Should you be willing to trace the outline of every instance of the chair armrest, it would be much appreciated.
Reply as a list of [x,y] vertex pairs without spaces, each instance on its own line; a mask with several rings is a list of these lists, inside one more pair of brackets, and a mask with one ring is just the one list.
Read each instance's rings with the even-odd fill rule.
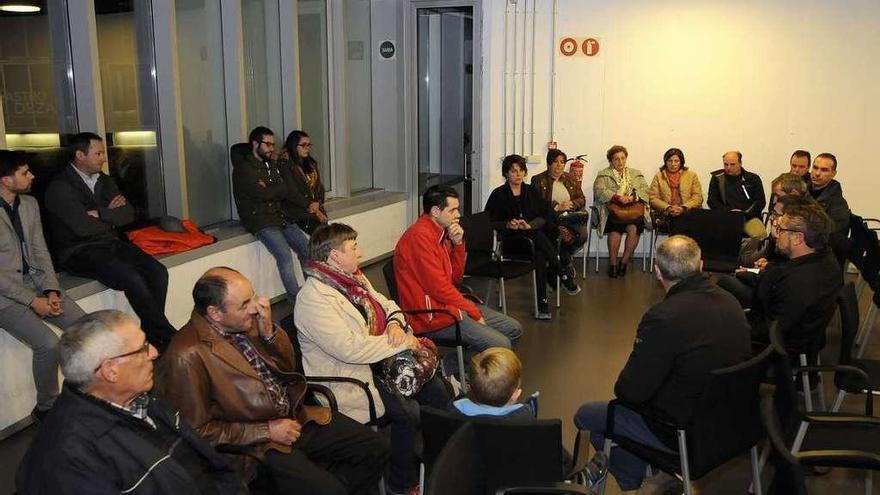
[[817,365],[813,366],[799,366],[794,368],[793,372],[798,376],[806,372],[837,372],[856,375],[867,383],[869,381],[869,377],[865,371],[857,367],[849,365]]
[[334,412],[338,412],[338,404],[335,395],[329,387],[316,383],[307,383],[307,390],[313,394],[320,395],[324,396],[328,403],[330,409]]
[[543,493],[552,494],[574,494],[595,495],[596,492],[586,487],[576,484],[559,482],[553,483],[535,483],[528,486],[506,487],[500,488],[494,493],[497,495],[502,495],[522,493],[533,494]]
[[793,455],[801,464],[813,466],[861,467],[870,468],[870,466],[880,466],[880,457],[876,453],[858,450],[817,450],[813,451],[802,451]]
[[[367,398],[370,421],[371,424],[376,423],[377,419],[375,401],[367,383],[353,378],[345,377],[315,376],[306,376],[307,382],[326,383],[346,383],[354,385],[361,389]],[[332,401],[335,403],[335,396]]]
[[[401,310],[399,311],[407,315],[418,314],[443,314],[449,316],[453,320],[455,328],[455,337],[456,345],[459,346],[463,345],[461,335],[461,329],[459,319],[451,312],[444,309],[419,309],[415,310]],[[431,332],[427,332],[420,335],[430,338]]]
[[871,416],[848,415],[828,415],[820,413],[809,413],[804,416],[804,420],[810,423],[830,425],[838,423],[843,424],[848,424],[868,426],[880,428],[880,418],[870,417]]

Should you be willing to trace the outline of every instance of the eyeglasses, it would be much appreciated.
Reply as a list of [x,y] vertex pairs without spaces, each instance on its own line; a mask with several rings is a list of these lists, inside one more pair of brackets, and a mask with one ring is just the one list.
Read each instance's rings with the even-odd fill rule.
[[273,142],[264,141],[260,141],[261,144],[265,144],[266,146],[270,148],[274,148],[275,147],[275,143]]
[[312,146],[312,144],[310,143],[301,143],[296,146],[306,148],[311,148]]
[[801,233],[803,233],[803,231],[792,229],[783,228],[778,225],[774,225],[774,230],[777,236],[778,236],[780,232]]
[[143,345],[136,350],[115,356],[104,359],[94,370],[93,372],[96,373],[100,370],[104,362],[121,358],[136,355],[142,353],[149,353],[150,345],[149,341],[145,341]]

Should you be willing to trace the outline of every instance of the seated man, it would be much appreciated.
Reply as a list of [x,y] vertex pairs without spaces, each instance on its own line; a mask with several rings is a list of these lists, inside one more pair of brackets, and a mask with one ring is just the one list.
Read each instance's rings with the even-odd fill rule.
[[805,184],[809,184],[810,180],[810,174],[809,172],[811,160],[811,155],[809,151],[803,150],[795,150],[791,156],[790,161],[790,173],[801,178]]
[[[466,298],[454,285],[462,281],[465,264],[464,230],[459,223],[460,214],[458,194],[452,187],[438,185],[429,187],[423,195],[423,215],[402,235],[395,248],[394,265],[401,306],[405,310],[428,309],[444,309],[453,313],[460,322],[462,340],[477,352],[493,347],[511,348],[522,334],[522,326],[516,320]],[[431,337],[449,339],[455,338],[455,323],[446,315],[412,315],[409,320],[416,334],[431,333]],[[457,369],[450,360],[444,363],[447,370]],[[457,359],[453,353],[446,356]]]
[[[771,185],[772,192],[769,209],[769,217],[766,223],[771,227],[773,221],[781,216],[782,210],[780,201],[787,196],[792,197],[791,201],[800,202],[810,199],[807,189],[807,183],[799,176],[789,173],[784,173],[774,179]],[[768,261],[776,256],[774,250],[774,240],[771,228],[770,235],[763,239],[759,238],[749,238],[743,241],[740,253],[740,265],[744,267],[752,267],[762,269]]]
[[251,130],[248,143],[235,144],[231,150],[231,160],[233,164],[233,194],[241,222],[247,230],[263,243],[274,258],[289,301],[293,306],[299,289],[291,248],[296,253],[302,269],[308,258],[308,237],[296,223],[305,213],[297,209],[288,196],[300,194],[293,184],[286,183],[277,160],[273,158],[275,147],[275,138],[272,130],[261,126]]
[[[163,358],[160,386],[167,397],[180,411],[182,417],[213,445],[233,445],[245,448],[249,455],[240,457],[237,467],[245,480],[271,481],[277,493],[318,494],[335,495],[369,493],[376,488],[388,462],[390,448],[381,436],[349,418],[325,408],[303,404],[307,383],[296,364],[293,348],[287,334],[272,322],[269,299],[255,295],[253,286],[242,274],[230,268],[212,268],[200,278],[193,289],[194,309],[191,319],[176,335]],[[251,456],[262,459],[258,467]]]
[[87,315],[72,325],[62,337],[59,344],[62,371],[66,379],[63,390],[51,412],[44,421],[18,469],[15,486],[19,493],[31,495],[96,494],[243,494],[248,493],[231,465],[206,442],[165,403],[149,393],[153,385],[153,362],[158,355],[132,317],[115,310],[104,310]]
[[85,314],[74,301],[62,293],[43,234],[39,208],[36,200],[26,193],[30,191],[34,176],[29,170],[25,152],[0,150],[0,196],[4,212],[0,214],[3,219],[0,256],[0,327],[30,347],[33,352],[33,376],[37,394],[37,403],[31,415],[36,419],[42,419],[51,407],[59,392],[58,377],[57,335],[44,322],[50,323],[64,329]]
[[824,345],[825,329],[835,309],[836,296],[843,282],[841,269],[828,248],[828,238],[832,223],[829,217],[817,204],[802,204],[786,208],[785,213],[774,225],[777,250],[790,261],[773,265],[759,275],[750,274],[758,280],[751,282],[755,286],[752,308],[748,315],[752,328],[752,339],[759,342],[769,342],[769,328],[771,323],[776,323],[784,339],[787,350],[793,355],[819,349]]
[[758,175],[747,171],[742,166],[742,153],[738,151],[729,151],[723,155],[724,168],[713,172],[709,187],[707,202],[710,209],[726,210],[743,213],[745,221],[744,226],[744,231],[747,236],[755,238],[762,238],[767,235],[761,220],[761,214],[766,204],[765,196],[761,179]]
[[840,183],[834,179],[836,175],[837,163],[836,157],[829,153],[821,153],[815,158],[810,174],[811,183],[809,191],[812,197],[822,206],[833,222],[833,235],[840,239],[846,238],[849,230],[850,212],[847,202],[843,197]]
[[75,275],[95,279],[110,288],[123,291],[130,305],[139,318],[150,342],[161,351],[174,335],[175,329],[164,315],[168,281],[168,273],[165,266],[133,244],[121,238],[118,230],[134,220],[134,209],[120,192],[114,181],[102,171],[105,160],[105,146],[102,137],[87,131],[72,136],[69,146],[73,157],[72,163],[57,174],[46,190],[45,201],[52,231],[53,253],[61,268]]
[[[615,395],[625,401],[653,411],[676,422],[686,423],[692,417],[694,404],[708,382],[711,371],[747,360],[750,356],[749,327],[741,308],[730,294],[720,289],[701,273],[702,267],[700,247],[691,239],[677,234],[662,242],[657,249],[654,273],[666,293],[664,300],[651,307],[640,322],[632,352],[615,385]],[[614,420],[616,432],[651,447],[673,451],[678,450],[675,435],[667,435],[667,430],[629,409],[617,407]],[[609,468],[623,491],[640,488],[645,475],[646,462],[615,445],[611,455]],[[575,415],[574,422],[579,429],[591,431],[591,443],[600,453],[591,463],[601,466],[608,402],[596,402],[583,405]],[[673,485],[678,482],[678,493],[682,493],[680,480],[661,472],[645,484],[659,483]],[[601,469],[590,469],[587,473],[600,473]],[[591,479],[594,486],[601,479]]]

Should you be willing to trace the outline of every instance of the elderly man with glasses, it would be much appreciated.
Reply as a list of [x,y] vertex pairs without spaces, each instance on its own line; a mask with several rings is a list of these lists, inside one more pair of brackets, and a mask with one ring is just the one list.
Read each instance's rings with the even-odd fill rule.
[[119,311],[105,310],[86,315],[71,326],[59,340],[60,365],[66,379],[62,393],[41,426],[17,473],[16,486],[19,493],[36,494],[109,494],[113,493],[235,494],[247,493],[239,477],[226,460],[181,419],[178,413],[150,394],[153,384],[153,363],[159,354],[147,340],[135,319]]

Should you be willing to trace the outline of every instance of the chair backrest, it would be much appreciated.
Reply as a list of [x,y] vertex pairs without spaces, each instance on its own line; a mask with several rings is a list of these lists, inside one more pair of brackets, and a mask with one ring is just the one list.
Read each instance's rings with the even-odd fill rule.
[[790,447],[786,444],[784,433],[780,424],[774,404],[774,397],[768,394],[761,398],[761,417],[770,445],[773,450],[770,459],[775,468],[775,472],[769,493],[780,493],[796,495],[807,495],[804,473],[798,461],[790,452]]
[[564,477],[562,457],[561,424],[560,420],[518,420],[484,417],[469,417],[428,407],[422,407],[421,423],[424,442],[423,456],[429,475],[433,475],[442,452],[455,432],[464,425],[472,426],[484,454],[480,475],[485,485],[485,493],[493,493],[498,487],[541,482],[553,482],[562,481]]
[[448,494],[469,495],[481,495],[485,492],[484,481],[481,476],[484,460],[483,449],[478,440],[472,425],[465,424],[451,435],[433,463],[433,469],[426,482],[425,493],[429,495],[444,495]]
[[479,252],[490,253],[494,250],[493,241],[493,231],[488,211],[481,212],[460,217],[460,224],[464,231],[465,246],[468,252]]
[[393,256],[383,265],[382,270],[383,274],[389,293],[391,299],[399,303],[399,296],[394,268],[394,260]]
[[293,312],[291,314],[281,319],[279,325],[285,332],[288,336],[293,348],[295,370],[301,373],[304,373],[301,348],[298,336],[298,331],[295,325]]
[[711,372],[706,388],[696,404],[691,422],[691,427],[687,428],[689,456],[692,460],[691,470],[694,479],[711,470],[747,450],[759,442],[763,437],[759,407],[759,392],[761,384],[771,366],[774,350],[769,345],[764,351],[745,362]]
[[719,210],[694,209],[676,219],[671,226],[672,234],[681,234],[693,238],[701,248],[704,265],[704,271],[732,271],[736,268],[742,241],[744,217],[742,213]]
[[841,336],[839,360],[838,364],[845,365],[852,363],[852,352],[859,326],[859,311],[857,294],[853,283],[849,282],[841,289],[837,300],[841,321]]

